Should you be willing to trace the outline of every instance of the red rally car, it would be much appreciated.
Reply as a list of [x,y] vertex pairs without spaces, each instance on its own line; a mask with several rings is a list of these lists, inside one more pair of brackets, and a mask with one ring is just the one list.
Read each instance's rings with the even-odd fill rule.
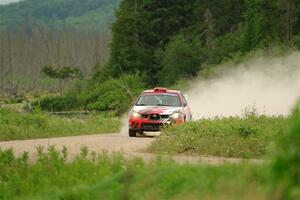
[[184,96],[180,91],[174,90],[170,90],[166,88],[159,88],[161,87],[150,90],[147,90],[143,92],[134,105],[131,110],[129,114],[129,137],[136,137],[137,133],[143,134],[145,132],[159,132],[164,125],[173,124],[181,124],[187,121],[192,120],[192,114],[190,109]]

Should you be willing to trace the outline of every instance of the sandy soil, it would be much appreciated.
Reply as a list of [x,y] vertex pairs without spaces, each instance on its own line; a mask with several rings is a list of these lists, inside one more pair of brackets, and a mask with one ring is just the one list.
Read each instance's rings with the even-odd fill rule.
[[[118,152],[122,152],[126,158],[131,159],[138,157],[143,158],[147,163],[157,158],[159,155],[144,153],[141,152],[156,138],[144,137],[130,138],[127,136],[119,134],[103,134],[101,135],[78,136],[70,137],[65,137],[44,139],[28,140],[11,141],[5,142],[0,142],[0,147],[2,150],[10,148],[13,148],[16,155],[17,156],[23,153],[24,151],[29,152],[31,160],[34,160],[35,157],[36,147],[41,146],[45,148],[52,146],[54,146],[58,149],[62,149],[65,145],[68,149],[70,160],[79,153],[82,147],[87,147],[91,153],[93,151],[100,153],[104,151],[110,153]],[[244,162],[249,162],[258,163],[262,161],[257,160],[246,160],[231,158],[200,156],[195,156],[175,155],[177,156],[160,155],[161,158],[166,159],[172,159],[181,164],[187,163],[194,164],[202,163],[207,164],[237,163]]]

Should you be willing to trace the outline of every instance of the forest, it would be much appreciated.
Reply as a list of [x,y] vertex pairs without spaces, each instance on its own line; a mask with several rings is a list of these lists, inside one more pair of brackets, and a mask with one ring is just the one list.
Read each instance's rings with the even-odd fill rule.
[[[125,81],[123,77],[137,76],[141,79],[140,86],[152,87],[157,85],[176,88],[178,84],[184,80],[190,79],[206,73],[211,67],[216,66],[227,61],[245,57],[248,53],[260,50],[269,50],[273,48],[278,48],[285,52],[300,48],[299,22],[299,15],[300,1],[294,0],[285,1],[281,0],[220,0],[207,1],[197,0],[169,0],[165,1],[153,0],[123,0],[115,13],[116,20],[111,27],[112,41],[110,45],[110,54],[108,62],[101,69],[96,71],[89,80],[86,87],[91,88],[87,95],[84,91],[76,98],[84,108],[91,108],[97,110],[126,110],[125,103],[132,99],[132,95],[121,98],[114,94],[123,89],[117,85],[127,85],[131,90],[138,91],[135,85]],[[98,88],[110,82],[116,83],[113,91],[109,90],[108,94],[104,95],[106,90]],[[106,102],[117,102],[107,107]]]
[[84,28],[103,29],[103,25],[107,29],[109,25],[115,18],[113,12],[114,8],[119,4],[119,0],[89,0],[85,1],[77,0],[70,0],[66,1],[62,0],[46,0],[42,1],[36,0],[26,0],[15,3],[0,6],[0,29],[9,28],[14,30],[19,29],[24,26],[29,26],[37,24],[49,26],[52,28],[59,28],[65,26],[73,28]]
[[111,53],[107,68],[107,73],[115,77],[121,76],[122,72],[131,72],[139,71],[146,74],[147,82],[152,85],[159,84],[172,85],[181,77],[192,77],[209,65],[219,64],[236,56],[242,56],[257,49],[263,49],[281,46],[288,48],[299,48],[299,16],[300,0],[213,0],[208,1],[196,0],[175,0],[161,1],[157,0],[145,1],[139,0],[135,1],[123,0],[116,14],[117,19],[112,26],[113,41],[111,47]]
[[[201,75],[212,67],[230,60],[241,58],[251,52],[275,48],[279,48],[286,52],[300,48],[300,26],[299,15],[300,1],[296,0],[285,1],[281,0],[214,0],[210,1],[194,0],[122,0],[121,2],[100,0],[84,2],[78,0],[66,1],[42,1],[28,0],[23,2],[0,7],[2,30],[0,34],[0,42],[1,87],[3,92],[16,95],[26,91],[50,92],[52,96],[43,98],[39,103],[42,109],[55,111],[68,110],[113,110],[119,113],[126,111],[130,102],[145,88],[159,85],[168,87],[177,85],[185,80]],[[61,80],[43,73],[44,66],[60,69],[65,67],[78,68],[83,76],[71,79]],[[87,16],[91,17],[81,25],[72,23],[70,19],[79,18],[84,21]],[[25,8],[27,14],[33,20],[20,20],[26,18],[18,9]],[[111,31],[107,31],[107,26],[96,25],[93,16],[101,23],[108,23]],[[98,15],[90,15],[89,12],[96,12]],[[111,13],[106,11],[107,7],[111,8]],[[114,9],[115,17],[108,17],[112,15]],[[64,7],[68,7],[68,11],[64,11]],[[101,17],[104,13],[106,18]],[[90,28],[81,28],[86,26]]]
[[103,0],[83,1],[73,0],[69,1],[59,0],[54,1],[50,0],[43,1],[29,0],[19,2],[0,6],[0,95],[14,97],[19,96],[30,91],[41,93],[48,91],[54,94],[59,88],[59,82],[44,75],[40,71],[46,66],[51,66],[55,68],[61,68],[68,66],[78,68],[85,75],[91,72],[93,68],[103,64],[108,60],[109,49],[108,45],[111,38],[109,29],[111,22],[115,19],[113,11],[120,1]]

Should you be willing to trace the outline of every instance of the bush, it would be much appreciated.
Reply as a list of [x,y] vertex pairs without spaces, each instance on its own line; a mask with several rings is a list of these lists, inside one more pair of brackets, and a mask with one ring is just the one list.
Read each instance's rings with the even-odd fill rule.
[[39,103],[35,103],[35,105],[39,105],[40,106],[42,110],[55,112],[56,111],[67,111],[71,110],[76,109],[81,106],[76,96],[74,97],[68,96],[64,96],[66,97],[47,97],[42,99]]
[[95,80],[89,83],[80,83],[82,84],[79,88],[78,85],[74,85],[74,88],[68,91],[65,96],[61,97],[47,97],[43,99],[38,103],[35,103],[35,106],[39,105],[42,110],[51,111],[60,111],[79,110],[84,109],[94,111],[113,111],[119,114],[123,114],[129,108],[136,98],[145,87],[145,84],[141,75],[139,74],[126,74],[117,79],[110,78],[103,82],[98,82]]
[[120,114],[124,113],[129,108],[136,98],[145,87],[142,77],[138,74],[134,74],[130,75],[124,75],[118,79],[110,79],[102,83],[97,83],[92,85],[88,91],[88,93],[84,93],[81,97],[83,102],[86,109],[91,110],[96,110],[100,111],[113,110]]
[[272,156],[273,160],[271,167],[272,176],[271,183],[273,191],[272,193],[273,199],[280,199],[284,200],[293,199],[300,199],[300,169],[299,165],[300,163],[300,102],[295,108],[292,115],[290,124],[289,131],[281,135],[278,140],[274,154],[276,157]]
[[205,119],[193,122],[189,122],[180,126],[171,126],[163,130],[161,137],[156,140],[149,148],[149,151],[167,153],[188,153],[193,154],[222,156],[231,157],[256,158],[260,157],[266,154],[268,146],[272,141],[286,129],[287,125],[287,119],[283,117],[273,117],[261,116],[249,114],[243,117],[231,117],[225,118]]

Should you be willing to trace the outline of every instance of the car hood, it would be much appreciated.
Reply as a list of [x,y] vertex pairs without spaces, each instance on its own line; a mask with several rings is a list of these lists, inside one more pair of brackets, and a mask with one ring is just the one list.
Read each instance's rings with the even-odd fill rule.
[[169,115],[175,112],[180,112],[182,111],[182,107],[178,107],[160,106],[134,106],[131,111],[138,112],[141,114],[154,114]]

